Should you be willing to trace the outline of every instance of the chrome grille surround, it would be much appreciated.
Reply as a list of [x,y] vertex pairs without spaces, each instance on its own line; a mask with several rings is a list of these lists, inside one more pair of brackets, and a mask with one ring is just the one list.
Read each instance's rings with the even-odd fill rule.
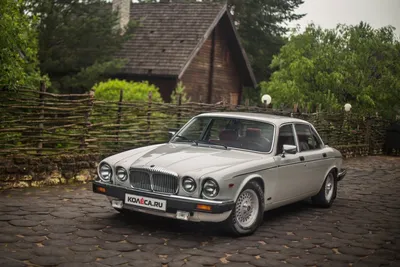
[[165,194],[177,194],[179,190],[179,177],[177,173],[158,167],[135,167],[129,169],[129,180],[132,188],[136,189]]

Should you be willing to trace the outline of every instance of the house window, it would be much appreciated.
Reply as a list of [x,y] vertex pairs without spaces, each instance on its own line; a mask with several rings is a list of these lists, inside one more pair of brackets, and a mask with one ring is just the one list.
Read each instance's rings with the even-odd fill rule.
[[230,93],[230,104],[233,105],[238,105],[239,103],[239,94],[237,93]]

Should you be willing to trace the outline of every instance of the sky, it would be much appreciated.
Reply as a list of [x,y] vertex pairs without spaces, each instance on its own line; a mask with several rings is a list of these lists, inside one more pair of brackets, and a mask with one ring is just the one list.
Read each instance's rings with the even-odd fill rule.
[[297,9],[297,13],[307,13],[307,15],[300,20],[289,24],[291,27],[295,27],[298,23],[302,31],[307,24],[311,22],[324,28],[334,28],[338,23],[347,24],[357,24],[361,21],[367,22],[374,28],[379,28],[385,26],[391,25],[395,27],[397,37],[400,37],[400,0],[304,0],[304,3]]

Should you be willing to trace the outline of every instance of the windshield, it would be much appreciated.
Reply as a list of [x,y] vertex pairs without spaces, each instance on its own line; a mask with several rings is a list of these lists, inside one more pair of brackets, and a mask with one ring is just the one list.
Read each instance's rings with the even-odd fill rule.
[[274,126],[268,123],[242,119],[218,117],[199,117],[194,119],[177,134],[170,142],[179,143],[191,142],[198,143],[206,143],[220,145],[227,147],[258,151],[261,152],[270,152],[272,147],[272,143],[274,135]]

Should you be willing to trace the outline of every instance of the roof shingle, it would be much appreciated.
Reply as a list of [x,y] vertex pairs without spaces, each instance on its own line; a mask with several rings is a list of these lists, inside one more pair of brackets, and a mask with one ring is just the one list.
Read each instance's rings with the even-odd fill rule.
[[226,11],[226,5],[219,3],[191,2],[193,3],[149,3],[131,4],[130,19],[141,21],[140,26],[136,31],[133,39],[126,42],[122,50],[117,55],[118,57],[127,58],[129,61],[122,72],[126,73],[139,74],[168,75],[178,76],[182,69],[196,47],[219,16]]

